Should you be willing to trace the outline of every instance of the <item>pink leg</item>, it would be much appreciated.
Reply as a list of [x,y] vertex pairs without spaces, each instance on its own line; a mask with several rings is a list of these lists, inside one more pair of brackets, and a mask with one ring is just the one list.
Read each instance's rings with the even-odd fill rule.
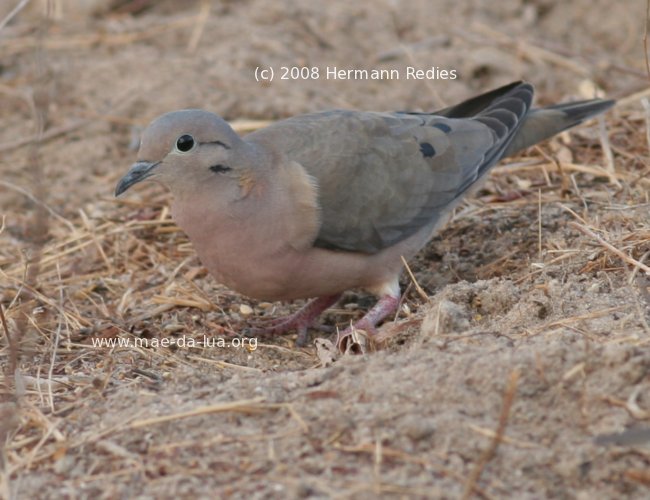
[[353,330],[363,330],[370,336],[376,335],[376,325],[397,310],[399,303],[399,296],[387,295],[383,295],[378,301],[359,321],[352,326],[339,333],[337,339],[337,345],[342,352],[345,352],[348,342]]
[[335,295],[316,298],[308,303],[295,313],[291,315],[272,322],[272,324],[266,327],[254,327],[249,329],[248,333],[252,335],[273,335],[282,334],[292,330],[296,330],[298,334],[296,341],[297,346],[302,346],[306,345],[307,339],[307,330],[314,322],[323,311],[327,309],[338,301],[341,295]]

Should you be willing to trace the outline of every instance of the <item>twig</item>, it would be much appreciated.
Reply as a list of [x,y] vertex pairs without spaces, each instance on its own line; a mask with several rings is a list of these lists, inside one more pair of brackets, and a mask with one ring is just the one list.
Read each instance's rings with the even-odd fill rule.
[[429,299],[428,295],[426,293],[421,287],[415,278],[406,260],[402,255],[401,259],[418,293],[421,297],[423,300],[428,301]]
[[[52,388],[54,384],[51,383],[53,379],[55,367],[56,358],[61,336],[61,334],[63,319],[59,316],[51,350],[50,364],[48,372],[48,396],[50,409],[54,412],[55,409],[54,404],[54,397]],[[59,292],[59,299],[61,308],[64,308],[64,287],[60,287]],[[59,265],[57,263],[57,269],[59,281],[61,280],[61,277]]]
[[0,151],[4,152],[25,146],[37,141],[40,143],[47,141],[77,129],[90,122],[90,119],[77,119],[70,123],[48,129],[47,131],[39,132],[30,137],[6,143],[0,143]]
[[534,63],[538,60],[542,60],[556,66],[568,69],[583,77],[590,77],[591,73],[590,69],[584,65],[580,64],[573,58],[566,57],[550,50],[533,45],[532,43],[509,36],[497,31],[482,23],[472,23],[471,29],[498,42],[499,44],[516,48],[523,56]]
[[481,475],[489,462],[495,455],[499,445],[503,439],[508,420],[509,414],[514,400],[519,379],[519,372],[515,369],[510,375],[504,396],[500,415],[498,425],[490,445],[484,452],[479,461],[467,480],[464,491],[462,496],[463,500],[469,499],[475,490]]
[[608,171],[610,180],[619,189],[622,187],[615,174],[615,166],[614,159],[606,127],[605,120],[603,115],[598,115],[599,131],[599,136],[601,144],[601,149],[602,149],[606,159],[606,170]]
[[648,275],[650,276],[650,267],[642,263],[631,257],[608,242],[586,227],[574,222],[569,222],[569,225],[584,234],[597,241],[602,246],[619,257],[626,262],[644,271]]
[[7,339],[9,351],[9,361],[7,365],[7,372],[5,376],[5,380],[9,381],[15,372],[17,364],[17,351],[16,346],[10,334],[9,330],[4,313],[2,304],[0,304],[0,321],[2,324],[3,330]]
[[538,189],[538,250],[539,258],[540,262],[543,262],[543,255],[542,232],[542,202],[541,189]]
[[250,132],[268,126],[274,122],[271,120],[253,120],[242,119],[236,120],[230,123],[231,127],[238,133]]
[[[494,174],[499,175],[504,173],[523,172],[538,170],[540,168],[548,168],[558,172],[565,176],[569,171],[588,174],[600,177],[611,177],[611,175],[604,167],[593,165],[594,166],[571,163],[563,163],[559,165],[552,161],[548,163],[522,164],[497,166],[490,171]],[[628,173],[616,172],[617,179],[631,180],[636,178]]]
[[[522,441],[508,437],[509,436],[502,436],[501,439],[502,442],[519,448],[526,449],[537,449],[544,448],[544,446],[540,444],[526,441]],[[496,432],[491,429],[484,428],[474,424],[468,424],[467,427],[478,434],[494,439],[496,436]]]
[[193,54],[196,50],[201,38],[210,15],[210,1],[204,0],[201,3],[199,12],[196,23],[187,46],[187,51]]
[[31,0],[21,0],[12,10],[0,23],[0,32],[30,1]]
[[302,417],[291,403],[286,403],[284,406],[287,408],[291,416],[298,424],[305,433],[309,432],[309,428],[307,424]]
[[202,362],[216,365],[222,368],[228,368],[259,373],[263,370],[254,367],[250,367],[227,362],[226,361],[211,359],[203,357],[189,354],[187,357],[189,359]]
[[646,0],[646,12],[644,36],[643,35],[644,52],[646,68],[646,72],[649,79],[650,79],[650,60],[648,52],[648,33],[650,21],[650,0]]
[[189,16],[155,25],[142,32],[129,32],[110,34],[103,32],[70,36],[51,36],[41,42],[30,36],[14,39],[4,45],[2,54],[6,57],[28,51],[40,46],[46,51],[65,50],[76,50],[98,46],[113,47],[133,44],[133,43],[159,36],[172,30],[181,29],[196,23],[196,15]]
[[646,132],[646,140],[650,151],[650,102],[647,97],[641,98],[641,102],[645,112]]
[[620,109],[632,106],[637,106],[637,102],[643,98],[650,96],[650,89],[646,84],[643,89],[628,95],[619,99],[617,99],[616,108]]
[[632,306],[630,305],[626,305],[622,306],[616,306],[610,307],[596,311],[589,312],[587,313],[551,321],[538,326],[528,331],[529,335],[536,335],[542,332],[547,332],[552,329],[559,327],[565,327],[569,328],[571,323],[572,323],[604,316],[614,312],[622,311]]
[[75,232],[75,226],[68,220],[48,205],[34,196],[34,195],[25,189],[10,182],[6,181],[0,180],[0,185],[17,192],[23,195],[28,198],[32,202],[48,211],[49,214],[64,224],[69,228],[71,232]]
[[567,206],[561,203],[558,203],[558,206],[581,222],[586,225],[587,223],[585,219],[579,215],[573,210]]
[[[631,285],[634,281],[636,277],[637,272],[639,269],[639,267],[635,267],[629,277],[628,282]],[[640,264],[644,264],[645,260],[650,256],[650,250],[643,254],[639,260]]]
[[262,398],[254,398],[254,399],[234,401],[206,406],[184,412],[145,419],[133,421],[128,428],[135,428],[146,427],[175,420],[214,413],[231,412],[253,413],[267,409],[276,409],[280,406],[271,404],[264,404]]

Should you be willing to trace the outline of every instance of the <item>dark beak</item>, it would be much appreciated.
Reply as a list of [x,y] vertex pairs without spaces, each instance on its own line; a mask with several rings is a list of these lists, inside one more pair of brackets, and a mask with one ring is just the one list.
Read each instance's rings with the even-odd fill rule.
[[116,187],[115,192],[115,196],[118,196],[127,190],[133,185],[150,177],[153,173],[152,171],[160,162],[153,163],[144,161],[138,161],[132,165],[129,171],[121,178]]

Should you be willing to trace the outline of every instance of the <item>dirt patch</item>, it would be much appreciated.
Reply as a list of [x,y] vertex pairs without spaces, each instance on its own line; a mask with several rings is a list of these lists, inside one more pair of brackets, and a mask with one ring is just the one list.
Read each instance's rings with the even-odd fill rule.
[[[12,356],[5,333],[0,339],[1,386],[0,435],[5,444],[0,463],[0,494],[10,498],[151,496],[316,497],[516,497],[646,498],[649,484],[650,402],[650,277],[633,262],[650,265],[650,194],[645,112],[638,95],[648,86],[642,53],[644,3],[609,14],[609,1],[504,0],[488,7],[483,1],[330,2],[326,8],[309,2],[250,0],[211,2],[54,2],[54,18],[44,19],[37,1],[0,31],[0,217],[0,302],[19,356]],[[169,218],[168,195],[156,186],[141,187],[119,202],[111,196],[116,182],[133,160],[139,131],[158,113],[196,106],[221,114],[243,132],[279,118],[333,107],[372,110],[431,110],[520,78],[534,82],[540,104],[593,96],[597,90],[623,101],[601,124],[595,121],[503,163],[478,194],[459,208],[450,224],[409,264],[426,300],[406,275],[401,285],[407,290],[397,321],[384,324],[379,351],[330,360],[313,346],[296,349],[292,335],[230,347],[188,345],[206,338],[228,340],[255,320],[294,311],[300,304],[256,303],[215,283],[198,261],[188,241]],[[256,82],[255,69],[286,67],[400,70],[400,80],[297,79]],[[372,298],[354,290],[322,318],[327,326],[348,324],[372,304]],[[457,70],[456,80],[406,80],[406,67]],[[128,340],[129,346],[93,347],[93,341]]]

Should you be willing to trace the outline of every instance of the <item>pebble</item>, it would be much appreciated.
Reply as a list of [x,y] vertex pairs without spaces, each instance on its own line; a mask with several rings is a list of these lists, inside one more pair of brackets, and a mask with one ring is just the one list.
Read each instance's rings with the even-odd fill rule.
[[249,305],[245,304],[241,304],[239,308],[239,312],[244,316],[248,316],[252,314],[253,312],[253,310]]

